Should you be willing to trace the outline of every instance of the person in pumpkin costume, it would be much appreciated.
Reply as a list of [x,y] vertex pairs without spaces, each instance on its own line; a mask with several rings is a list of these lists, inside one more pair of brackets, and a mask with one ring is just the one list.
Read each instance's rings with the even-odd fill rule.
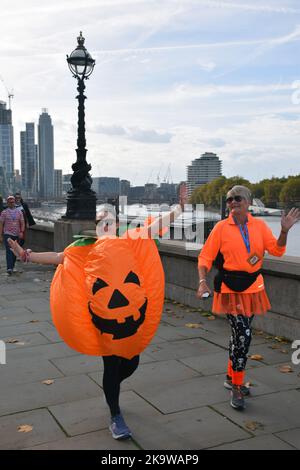
[[174,210],[155,219],[148,219],[143,227],[127,230],[121,237],[117,236],[119,225],[118,216],[113,209],[104,209],[96,214],[96,230],[97,238],[81,238],[70,245],[61,253],[52,252],[42,253],[35,253],[29,250],[24,250],[13,240],[8,241],[12,251],[24,261],[43,264],[53,264],[58,266],[52,281],[50,292],[50,302],[53,321],[60,335],[69,346],[81,353],[98,356],[102,356],[104,365],[103,382],[104,396],[110,410],[111,420],[109,428],[114,439],[123,439],[131,437],[132,433],[124,421],[119,404],[120,386],[122,381],[131,376],[138,366],[140,353],[144,350],[154,336],[162,314],[164,299],[164,274],[154,237],[163,230],[167,230],[167,226],[181,214],[182,210],[180,206],[176,206]]

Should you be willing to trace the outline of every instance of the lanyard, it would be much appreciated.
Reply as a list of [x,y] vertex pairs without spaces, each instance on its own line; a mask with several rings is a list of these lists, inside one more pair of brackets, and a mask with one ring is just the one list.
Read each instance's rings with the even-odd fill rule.
[[250,242],[248,229],[247,224],[246,222],[243,226],[240,224],[238,224],[239,228],[241,234],[245,245],[248,253],[250,253]]

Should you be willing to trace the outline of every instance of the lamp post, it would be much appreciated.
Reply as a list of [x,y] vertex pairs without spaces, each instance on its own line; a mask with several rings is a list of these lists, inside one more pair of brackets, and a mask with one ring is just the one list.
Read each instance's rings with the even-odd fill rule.
[[87,151],[86,147],[85,130],[85,111],[84,102],[86,98],[84,94],[85,87],[84,80],[88,79],[92,72],[95,64],[95,60],[91,56],[84,46],[85,39],[80,31],[79,37],[77,38],[78,44],[76,48],[67,59],[68,65],[73,77],[77,79],[78,101],[78,128],[77,147],[76,151],[77,155],[77,160],[72,166],[73,174],[71,178],[72,187],[67,194],[67,210],[64,219],[69,219],[94,220],[96,213],[96,193],[91,189],[92,179],[89,173],[91,169],[91,165],[86,162],[86,155]]

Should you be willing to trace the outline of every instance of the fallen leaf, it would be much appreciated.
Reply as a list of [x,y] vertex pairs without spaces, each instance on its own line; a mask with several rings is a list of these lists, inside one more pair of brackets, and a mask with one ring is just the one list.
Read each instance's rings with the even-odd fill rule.
[[18,432],[20,432],[27,433],[32,431],[33,429],[34,428],[30,425],[28,425],[24,424],[26,425],[21,425],[17,427]]
[[270,346],[267,346],[272,349],[280,349],[281,347],[281,345],[279,344],[274,344]]
[[281,366],[279,370],[282,373],[292,373],[293,371],[292,367],[289,365],[283,365],[285,366]]
[[291,341],[288,340],[284,337],[275,336],[274,339],[279,342],[287,344]]
[[206,318],[211,321],[216,319],[216,317],[212,315]]
[[43,384],[50,385],[54,383],[54,380],[53,380],[47,379],[49,380],[45,380],[41,383]]
[[190,328],[201,328],[201,324],[197,323],[188,323],[184,325],[187,327]]
[[40,321],[38,320],[32,320],[28,322],[32,323],[36,323]]
[[245,427],[251,431],[255,431],[255,430],[264,428],[264,427],[261,423],[254,421],[249,421],[245,422]]
[[289,352],[289,351],[285,349],[281,349],[280,352],[284,354],[288,354]]
[[252,355],[251,354],[250,359],[258,361],[260,361],[264,359],[262,355],[256,354],[257,355]]
[[17,339],[11,339],[4,341],[9,344],[19,343],[19,340]]
[[265,333],[261,330],[256,331],[254,333],[255,335],[259,335],[259,336],[264,334]]

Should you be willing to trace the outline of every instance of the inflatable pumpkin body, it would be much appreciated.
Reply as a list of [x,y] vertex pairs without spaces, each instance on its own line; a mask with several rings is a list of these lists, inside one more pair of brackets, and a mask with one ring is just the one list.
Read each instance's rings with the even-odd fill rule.
[[60,335],[69,346],[82,353],[97,356],[116,355],[130,359],[144,350],[156,332],[162,313],[164,298],[164,274],[159,255],[154,241],[150,239],[142,239],[136,230],[134,240],[125,235],[121,238],[107,238],[80,240],[67,247],[64,252],[64,263],[58,266],[51,285],[50,300],[53,321]]

